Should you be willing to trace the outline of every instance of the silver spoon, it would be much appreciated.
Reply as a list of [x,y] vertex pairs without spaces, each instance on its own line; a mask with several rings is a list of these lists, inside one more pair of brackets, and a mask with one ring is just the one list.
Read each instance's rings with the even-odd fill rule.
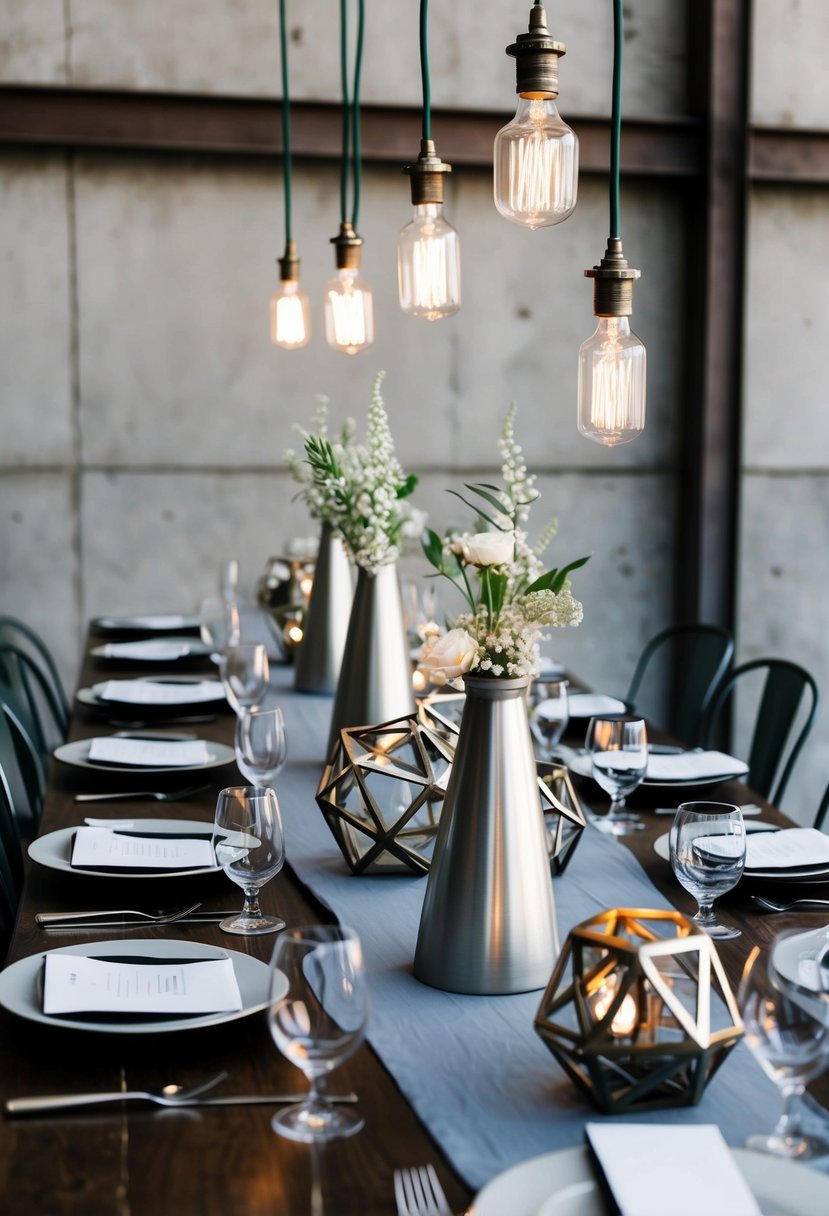
[[210,788],[207,784],[199,786],[189,787],[167,791],[121,791],[101,793],[84,793],[75,795],[75,802],[89,802],[127,800],[154,800],[164,802],[172,802],[185,799]]
[[223,1071],[207,1081],[188,1087],[173,1084],[164,1086],[160,1091],[129,1091],[38,1096],[6,1100],[4,1108],[7,1114],[15,1115],[127,1101],[148,1101],[163,1106],[176,1106],[187,1102],[213,1088],[228,1076],[227,1072]]

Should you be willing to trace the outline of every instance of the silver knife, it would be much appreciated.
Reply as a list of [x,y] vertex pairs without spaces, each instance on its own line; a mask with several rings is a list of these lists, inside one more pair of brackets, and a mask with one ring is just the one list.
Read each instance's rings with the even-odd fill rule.
[[[11,1116],[50,1112],[116,1102],[124,1099],[121,1093],[103,1093],[95,1094],[40,1095],[6,1100],[4,1106],[5,1113]],[[201,1107],[205,1106],[274,1105],[301,1103],[307,1099],[308,1093],[237,1095],[230,1095],[215,1097],[196,1097],[164,1104],[167,1109]],[[337,1104],[352,1104],[358,1101],[357,1095],[352,1092],[345,1094],[326,1094],[326,1101]]]
[[34,919],[39,927],[47,929],[72,929],[88,927],[109,926],[145,927],[150,928],[192,923],[217,923],[227,917],[236,915],[238,910],[206,911],[202,913],[195,912],[179,918],[174,918],[164,921],[155,921],[144,918],[119,916],[115,917],[111,913],[102,912],[98,913],[94,912],[70,914],[60,913],[38,913]]

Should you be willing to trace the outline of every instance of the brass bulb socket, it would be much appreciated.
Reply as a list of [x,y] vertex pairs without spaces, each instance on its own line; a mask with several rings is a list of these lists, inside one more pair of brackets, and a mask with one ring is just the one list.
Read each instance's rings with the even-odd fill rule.
[[621,238],[611,236],[608,240],[606,252],[599,265],[584,271],[585,277],[594,279],[593,300],[593,312],[597,317],[630,316],[633,311],[633,283],[642,276],[640,270],[629,267],[623,253]]
[[528,32],[517,35],[515,42],[506,48],[506,53],[516,59],[516,93],[522,96],[541,99],[557,97],[559,89],[558,80],[558,61],[566,52],[566,45],[550,37],[546,21],[546,13],[542,5],[534,5],[530,11]]
[[361,262],[361,248],[364,240],[358,236],[351,222],[341,222],[339,234],[330,241],[335,245],[336,255],[336,266],[338,270],[344,269],[359,270]]
[[442,161],[436,153],[434,142],[430,140],[421,140],[421,151],[417,161],[413,164],[402,167],[402,172],[410,176],[411,199],[414,206],[430,203],[442,204],[444,200],[444,175],[452,171],[452,165]]
[[280,270],[280,277],[282,281],[290,280],[298,281],[299,277],[300,259],[297,253],[297,247],[293,240],[286,243],[285,251],[282,257],[277,260]]

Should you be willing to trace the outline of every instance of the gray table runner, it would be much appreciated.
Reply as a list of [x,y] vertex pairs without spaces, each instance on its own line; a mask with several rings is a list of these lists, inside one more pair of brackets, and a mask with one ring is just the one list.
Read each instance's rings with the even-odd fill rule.
[[[277,672],[273,696],[284,707],[291,760],[276,782],[286,834],[288,860],[300,879],[345,923],[353,927],[362,939],[372,1001],[368,1038],[405,1095],[461,1176],[476,1190],[505,1168],[544,1152],[582,1144],[584,1122],[598,1117],[534,1032],[533,1021],[542,993],[489,997],[456,995],[425,987],[413,977],[411,969],[426,879],[413,877],[355,877],[350,874],[314,798],[321,772],[331,699],[293,693],[290,671]],[[553,883],[562,942],[571,926],[608,907],[633,906],[659,908],[668,906],[631,853],[616,841],[588,828],[566,873]],[[636,1121],[684,1123],[717,1123],[730,1145],[740,1146],[751,1132],[772,1128],[780,1108],[777,1092],[743,1044],[737,1045],[709,1086],[699,1107],[621,1117]]]

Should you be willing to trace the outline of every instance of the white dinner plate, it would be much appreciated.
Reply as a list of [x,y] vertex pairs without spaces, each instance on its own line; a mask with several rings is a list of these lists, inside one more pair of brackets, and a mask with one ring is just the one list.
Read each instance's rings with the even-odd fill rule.
[[[154,1034],[195,1029],[234,1021],[266,1008],[269,1001],[269,964],[245,954],[194,941],[141,939],[131,938],[127,940],[120,939],[73,945],[36,953],[14,963],[0,973],[0,1004],[12,1013],[31,1021],[46,1025],[107,1034]],[[73,954],[92,957],[132,955],[160,960],[177,959],[203,960],[227,957],[231,959],[242,1000],[243,1009],[184,1017],[135,1020],[97,1018],[95,1014],[83,1018],[43,1014],[40,979],[43,961],[47,953]],[[282,975],[283,985],[278,995],[282,996],[288,987],[287,979]]]
[[[63,744],[54,750],[53,755],[57,760],[68,765],[94,771],[101,774],[112,773],[122,773],[151,777],[158,774],[188,773],[221,767],[235,761],[235,750],[226,745],[209,740],[203,740],[208,753],[208,761],[203,764],[156,767],[98,763],[89,760],[89,753],[92,742],[91,738]],[[191,736],[170,733],[168,737],[172,740],[190,740]],[[146,730],[142,735],[146,738],[160,738],[158,731]],[[142,731],[133,731],[129,737],[141,738]]]
[[[592,1168],[590,1154],[586,1148],[572,1148],[542,1155],[511,1168],[496,1177],[481,1190],[470,1209],[471,1216],[608,1216],[611,1210],[604,1198]],[[803,1165],[740,1149],[730,1149],[731,1154],[765,1216],[825,1216],[829,1209],[829,1177]],[[668,1196],[665,1208],[666,1216],[671,1210]]]
[[[670,862],[670,833],[666,832],[658,837],[653,843],[653,850],[659,857],[666,861]],[[745,830],[747,834],[758,832],[775,831],[779,830],[778,825],[762,822],[744,821]]]
[[152,613],[123,617],[103,616],[91,619],[90,625],[93,631],[107,633],[141,632],[148,635],[176,633],[180,631],[198,631],[201,619],[196,615]]
[[[70,862],[72,846],[76,827],[69,827],[54,831],[33,840],[28,847],[28,854],[33,861],[47,868],[81,876],[121,881],[136,880],[178,878],[217,873],[222,869],[218,866],[170,870],[148,869],[143,872],[88,869],[72,866]],[[203,821],[142,818],[124,818],[125,830],[132,832],[182,837],[212,833],[213,826],[211,822]]]
[[[92,656],[110,661],[127,663],[136,662],[173,663],[185,661],[195,658],[208,657],[212,652],[212,648],[200,640],[180,635],[154,637],[141,640],[105,643],[91,649]],[[173,656],[157,657],[158,646],[179,646],[185,653]],[[134,649],[128,656],[108,655],[108,647],[113,646],[127,645]]]
[[[123,701],[111,698],[105,699],[100,695],[109,681],[101,681],[89,687],[79,689],[76,694],[77,700],[88,707],[100,710],[127,710],[136,717],[146,710],[164,709],[174,714],[183,709],[203,709],[207,714],[215,709],[216,705],[225,702],[226,696],[223,685],[219,680],[205,679],[195,676],[164,676],[163,681],[155,681],[151,678],[138,678],[133,682],[145,685],[161,682],[165,685],[175,685],[181,688],[182,700],[170,701]],[[200,686],[208,683],[215,686],[215,696],[208,699],[188,700],[186,696],[188,686]]]

